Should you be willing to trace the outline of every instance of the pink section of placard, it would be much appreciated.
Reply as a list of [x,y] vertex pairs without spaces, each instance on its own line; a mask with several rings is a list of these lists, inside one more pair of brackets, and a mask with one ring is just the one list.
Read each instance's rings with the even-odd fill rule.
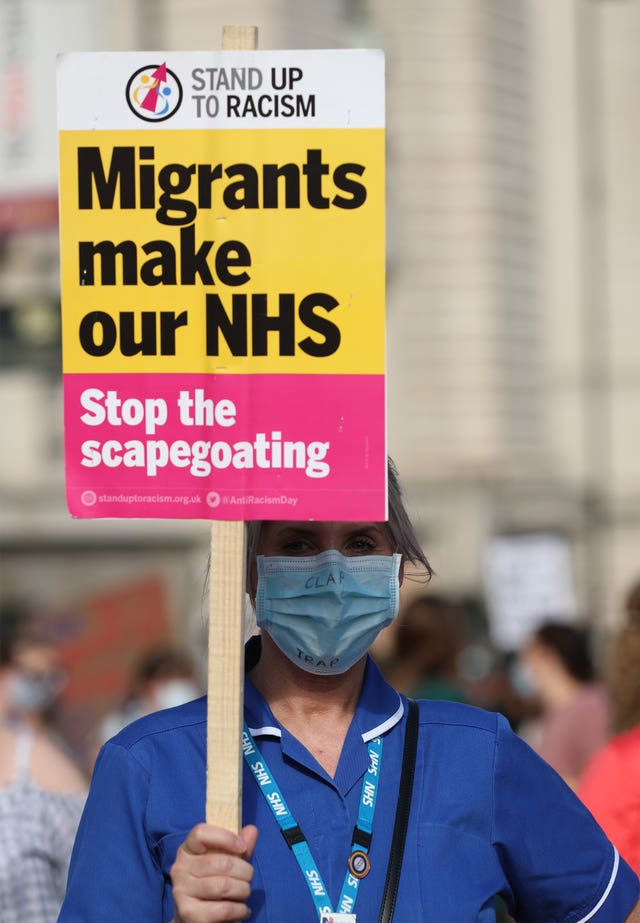
[[165,374],[68,374],[64,375],[67,500],[71,514],[81,518],[193,518],[215,520],[247,520],[251,519],[379,521],[386,518],[386,465],[385,380],[383,375],[235,375]]

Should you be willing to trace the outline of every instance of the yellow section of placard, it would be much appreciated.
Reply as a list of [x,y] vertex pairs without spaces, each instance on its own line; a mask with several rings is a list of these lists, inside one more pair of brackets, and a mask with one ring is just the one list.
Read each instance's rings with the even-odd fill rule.
[[268,129],[257,131],[64,131],[60,133],[60,202],[63,348],[65,372],[176,372],[381,374],[385,367],[384,321],[384,131],[380,129]]

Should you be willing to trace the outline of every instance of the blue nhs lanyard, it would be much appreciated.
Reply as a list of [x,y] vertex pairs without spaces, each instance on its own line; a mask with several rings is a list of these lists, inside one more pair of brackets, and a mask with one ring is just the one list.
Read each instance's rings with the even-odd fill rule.
[[[286,840],[296,859],[308,886],[319,916],[333,912],[325,886],[305,837],[290,811],[278,786],[271,774],[245,721],[242,740],[243,753],[246,761]],[[351,853],[337,909],[340,913],[352,914],[358,891],[360,880],[368,873],[370,865],[368,855],[370,846],[381,762],[383,739],[378,737],[368,743],[369,763],[362,785],[357,823],[353,835]]]

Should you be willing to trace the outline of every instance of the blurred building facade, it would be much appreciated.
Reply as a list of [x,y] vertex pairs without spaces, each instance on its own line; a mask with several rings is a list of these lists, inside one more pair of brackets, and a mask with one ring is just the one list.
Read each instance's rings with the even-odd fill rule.
[[631,155],[639,136],[640,10],[637,4],[614,2],[488,2],[424,4],[422,28],[412,29],[411,16],[390,19],[398,25],[390,71],[390,123],[392,168],[395,265],[390,282],[390,439],[421,514],[437,568],[460,585],[480,584],[483,558],[478,552],[493,535],[549,533],[565,537],[571,547],[577,610],[606,623],[617,619],[622,593],[638,570],[640,558],[640,482],[636,460],[640,444],[640,333],[634,293],[639,281],[640,187]]
[[0,172],[0,408],[4,425],[0,470],[0,524],[4,547],[1,574],[3,593],[25,593],[38,605],[56,605],[151,572],[165,575],[169,617],[176,631],[201,619],[201,578],[209,532],[206,522],[72,521],[64,504],[56,211],[55,55],[58,51],[219,48],[224,23],[255,24],[262,48],[384,47],[387,55],[388,169],[388,299],[389,443],[424,541],[444,587],[480,597],[486,592],[485,550],[494,537],[550,534],[568,543],[577,611],[606,626],[616,623],[622,593],[640,568],[640,328],[635,294],[640,288],[640,189],[634,155],[640,140],[640,6],[624,0],[366,0],[215,0],[2,0],[3,127]]

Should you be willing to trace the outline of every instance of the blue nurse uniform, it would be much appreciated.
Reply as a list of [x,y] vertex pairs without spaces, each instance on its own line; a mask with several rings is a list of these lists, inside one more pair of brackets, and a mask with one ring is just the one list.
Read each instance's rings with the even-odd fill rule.
[[[570,788],[510,728],[502,716],[458,703],[421,700],[419,741],[414,791],[394,923],[466,923],[495,920],[495,895],[501,895],[517,923],[623,923],[639,896],[640,883]],[[58,923],[169,923],[174,915],[170,871],[179,845],[205,814],[206,699],[140,719],[119,734],[101,750],[73,853],[67,895]],[[383,747],[369,858],[370,872],[361,880],[354,910],[359,923],[377,923],[384,885],[398,790],[406,716],[406,701],[386,683],[369,658],[360,700],[346,739],[335,777],[331,778],[300,743],[279,724],[249,679],[245,685],[245,720],[294,817],[304,833],[335,909],[343,884],[368,761],[368,741],[381,735]],[[243,821],[257,824],[260,833],[252,861],[255,869],[250,904],[254,923],[317,923],[318,915],[305,879],[252,773],[244,766]]]

